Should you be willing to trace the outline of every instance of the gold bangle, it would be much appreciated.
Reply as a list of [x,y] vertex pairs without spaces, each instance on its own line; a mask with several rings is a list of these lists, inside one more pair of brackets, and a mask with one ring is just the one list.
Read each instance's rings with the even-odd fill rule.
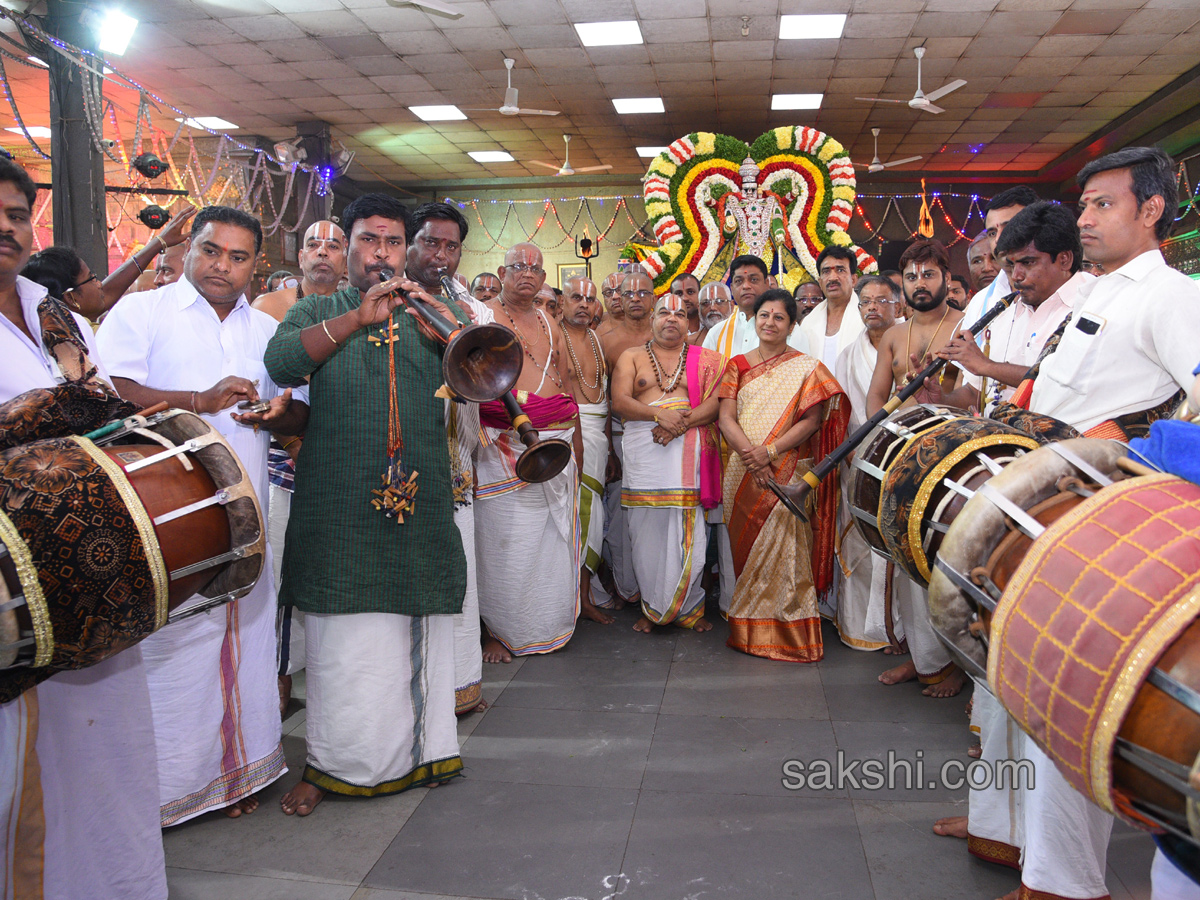
[[162,249],[159,252],[163,254],[167,253],[169,249],[160,235],[155,235],[155,238],[159,243]]
[[282,449],[286,450],[291,444],[295,443],[301,439],[298,435],[290,440],[282,444]]
[[322,320],[321,325],[326,335],[331,341],[335,346],[339,346],[339,342],[334,338],[327,327],[326,320]]
[[769,457],[772,462],[777,461],[778,457],[778,452],[775,444],[773,443],[766,447]]

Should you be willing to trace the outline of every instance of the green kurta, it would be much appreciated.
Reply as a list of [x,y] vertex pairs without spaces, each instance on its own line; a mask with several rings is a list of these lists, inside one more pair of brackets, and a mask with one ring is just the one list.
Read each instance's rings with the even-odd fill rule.
[[272,379],[279,385],[297,385],[310,376],[310,419],[296,467],[295,486],[284,550],[280,602],[316,614],[383,612],[411,615],[460,613],[466,586],[466,563],[460,534],[453,520],[453,500],[443,400],[433,396],[442,383],[440,344],[420,334],[414,319],[400,308],[392,313],[400,337],[395,345],[397,394],[406,468],[419,472],[414,514],[401,525],[370,505],[387,469],[388,359],[386,345],[368,341],[368,336],[380,337],[387,323],[359,330],[318,367],[302,346],[301,330],[359,307],[360,295],[354,287],[330,296],[305,296],[291,308],[266,349],[265,364]]

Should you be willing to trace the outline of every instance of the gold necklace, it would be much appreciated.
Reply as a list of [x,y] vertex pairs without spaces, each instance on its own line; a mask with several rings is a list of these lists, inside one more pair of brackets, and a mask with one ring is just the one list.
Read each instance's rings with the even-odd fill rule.
[[[564,322],[559,322],[567,347],[570,359],[578,376],[581,392],[589,404],[597,403],[603,396],[602,384],[606,373],[606,369],[594,332],[588,327],[587,331],[590,345],[594,355],[597,371],[596,384],[590,384],[585,380],[567,328]],[[600,389],[600,394],[596,399],[592,399],[589,391]]]
[[[905,366],[906,374],[905,385],[909,383],[914,373],[911,368],[911,335],[913,320],[909,319],[906,334],[906,347]],[[927,345],[926,354],[928,354],[931,347],[947,317],[951,307],[947,302],[945,311]]]

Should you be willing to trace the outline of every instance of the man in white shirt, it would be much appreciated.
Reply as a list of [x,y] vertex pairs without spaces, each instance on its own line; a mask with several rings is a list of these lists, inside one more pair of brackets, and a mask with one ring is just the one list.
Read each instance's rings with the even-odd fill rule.
[[[1038,195],[1030,188],[1024,185],[1018,185],[998,193],[991,199],[985,219],[985,233],[990,241],[989,249],[993,256],[993,265],[999,269],[994,279],[986,288],[982,288],[972,297],[964,311],[963,322],[968,326],[977,321],[998,298],[1008,295],[1012,291],[1007,271],[999,265],[999,260],[996,256],[996,243],[1010,220],[1026,207],[1039,200]],[[977,336],[977,340],[982,340],[982,336]]]
[[987,406],[1010,398],[1031,366],[1036,362],[1046,342],[1070,312],[1082,287],[1096,279],[1081,271],[1082,249],[1074,214],[1055,202],[1037,201],[1010,220],[999,241],[997,250],[1005,255],[1012,268],[1012,285],[1021,295],[982,332],[986,353],[981,351],[972,332],[962,331],[937,354],[964,369],[963,385],[940,402],[965,408],[980,406],[981,393],[985,393]]
[[865,328],[857,310],[858,297],[853,290],[853,279],[858,264],[853,253],[847,248],[830,244],[817,257],[818,281],[826,299],[806,316],[799,327],[798,349],[821,360],[831,372],[836,369],[837,356],[855,341]]
[[[742,255],[735,258],[730,266],[730,286],[736,310],[722,325],[711,327],[703,342],[703,347],[720,353],[728,359],[751,352],[759,345],[753,319],[753,306],[758,297],[769,288],[767,266],[760,258],[750,255]],[[799,331],[794,329],[787,342],[798,350]]]
[[[268,508],[267,456],[271,431],[300,435],[307,424],[307,405],[276,386],[267,375],[262,355],[278,324],[270,315],[250,307],[246,296],[261,243],[261,226],[255,218],[229,207],[206,207],[196,215],[184,261],[184,277],[165,288],[126,297],[106,318],[97,335],[97,344],[108,359],[115,384],[125,397],[143,408],[158,402],[200,414],[228,441],[252,480],[262,511]],[[285,773],[275,662],[275,584],[268,573],[245,598],[164,628],[143,642],[160,764],[158,771],[162,826],[169,826],[221,807],[233,818],[258,807],[251,795]],[[236,402],[261,398],[272,401],[265,414],[229,415]],[[270,574],[272,554],[268,543],[265,571]],[[297,388],[297,396],[307,398],[306,388]]]
[[[1140,420],[1140,427],[1169,408],[1176,395],[1190,387],[1200,340],[1200,285],[1167,266],[1158,246],[1169,235],[1177,206],[1176,166],[1169,156],[1157,148],[1131,147],[1089,162],[1076,177],[1082,190],[1078,222],[1084,254],[1104,267],[1105,275],[1079,289],[1071,320],[1055,350],[1042,361],[1033,386],[1029,408],[1034,412],[1053,416],[1086,433],[1122,438],[1131,423],[1112,421],[1125,415]],[[1032,740],[1024,740],[1024,755],[1035,763],[1035,789],[1025,792],[1022,891],[1038,897],[1038,891],[1088,900],[1108,896],[1103,877],[1112,819],[1072,789]]]
[[[60,673],[0,706],[0,758],[7,762],[0,780],[0,819],[5,823],[6,839],[0,846],[0,895],[8,897],[87,897],[99,900],[165,900],[167,893],[155,774],[157,766],[146,672],[140,644],[86,669]],[[66,377],[44,348],[38,310],[47,290],[19,275],[33,246],[32,210],[37,190],[26,172],[10,160],[0,159],[0,346],[0,403],[32,389],[54,387]],[[106,377],[87,320],[72,316],[100,377]]]

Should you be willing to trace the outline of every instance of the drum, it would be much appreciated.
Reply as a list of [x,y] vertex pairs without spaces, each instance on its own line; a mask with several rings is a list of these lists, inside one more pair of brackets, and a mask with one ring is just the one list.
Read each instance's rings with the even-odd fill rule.
[[1114,442],[1078,438],[1032,452],[983,486],[970,500],[946,537],[929,590],[930,617],[940,637],[977,672],[986,641],[986,674],[992,690],[1017,723],[1053,761],[1070,784],[1102,808],[1133,825],[1200,844],[1200,598],[1200,486],[1167,474],[1122,479],[1115,463],[1127,450]]
[[[63,437],[38,441],[0,453],[0,568],[7,597],[0,595],[0,703],[59,671],[82,668],[104,660],[174,620],[199,613],[247,594],[263,571],[266,528],[252,482],[224,438],[199,416],[175,409],[147,418],[135,416],[109,427],[104,437]],[[188,603],[197,593],[204,599]]]
[[933,630],[962,668],[977,678],[986,678],[988,630],[991,616],[1013,571],[1020,563],[1039,530],[1107,484],[1121,477],[1116,461],[1126,454],[1126,447],[1114,442],[1080,438],[1041,447],[1012,462],[965,502],[941,542],[929,582],[928,603]]
[[851,464],[850,511],[861,534],[873,551],[887,558],[891,558],[879,528],[879,513],[883,485],[888,469],[905,447],[926,431],[966,415],[965,411],[924,405],[918,405],[897,410],[870,432]]

